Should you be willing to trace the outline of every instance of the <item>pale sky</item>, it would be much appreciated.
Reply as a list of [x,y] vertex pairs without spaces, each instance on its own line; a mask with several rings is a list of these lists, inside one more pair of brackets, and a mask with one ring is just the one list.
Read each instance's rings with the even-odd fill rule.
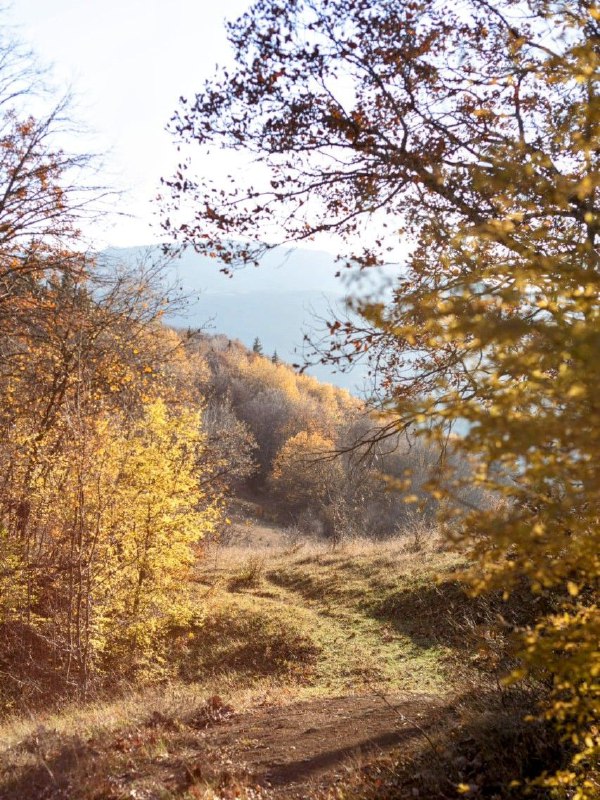
[[[135,215],[134,219],[114,218],[104,231],[94,231],[98,244],[134,245],[147,243],[160,237],[158,228],[151,230],[149,223],[156,213],[151,201],[157,192],[160,177],[168,174],[176,162],[175,148],[164,127],[176,107],[179,95],[192,95],[213,72],[215,64],[227,62],[231,57],[225,34],[224,20],[235,18],[250,5],[250,0],[221,0],[215,3],[204,0],[13,0],[3,19],[14,28],[15,34],[35,52],[43,63],[51,66],[55,84],[64,89],[70,86],[76,95],[74,118],[83,122],[95,135],[86,136],[83,149],[106,153],[104,181],[128,192],[122,204],[123,210]],[[220,164],[213,161],[206,166],[211,172],[218,171]]]

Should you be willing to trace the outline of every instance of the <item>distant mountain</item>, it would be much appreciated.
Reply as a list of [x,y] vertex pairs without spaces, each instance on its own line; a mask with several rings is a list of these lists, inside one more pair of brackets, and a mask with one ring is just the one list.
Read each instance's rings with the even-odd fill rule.
[[[335,275],[339,268],[331,254],[317,250],[279,248],[266,254],[258,268],[248,267],[238,270],[230,277],[223,274],[218,261],[188,250],[169,267],[167,283],[172,285],[174,293],[188,298],[185,309],[167,314],[166,321],[170,324],[183,327],[202,327],[208,325],[210,332],[223,334],[250,347],[257,336],[260,340],[265,354],[270,355],[276,350],[280,358],[291,363],[303,363],[303,336],[308,333],[320,338],[327,330],[323,320],[332,319],[332,309],[344,309],[345,285]],[[318,365],[307,370],[318,378],[358,393],[362,390],[365,378],[365,367],[358,366],[349,373],[341,373],[328,366]],[[105,255],[134,264],[146,253],[152,253],[153,248],[146,247],[110,248]],[[161,250],[154,248],[157,257]]]

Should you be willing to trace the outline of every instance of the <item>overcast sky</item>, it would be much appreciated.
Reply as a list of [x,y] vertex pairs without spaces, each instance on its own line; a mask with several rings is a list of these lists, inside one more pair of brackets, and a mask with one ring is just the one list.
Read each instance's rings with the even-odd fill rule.
[[[96,135],[89,137],[89,149],[106,153],[106,176],[110,183],[128,191],[124,208],[135,215],[135,219],[115,219],[96,243],[126,245],[146,243],[160,236],[157,227],[153,235],[149,224],[155,213],[150,201],[156,194],[160,177],[169,173],[176,160],[173,143],[164,128],[181,95],[191,95],[214,70],[214,65],[231,59],[223,25],[225,18],[235,18],[250,5],[248,0],[70,0],[14,0],[6,16],[19,38],[30,46],[44,63],[52,66],[55,83],[62,87],[72,87],[76,96],[75,117],[83,121]],[[213,171],[220,165],[213,163],[206,167]]]

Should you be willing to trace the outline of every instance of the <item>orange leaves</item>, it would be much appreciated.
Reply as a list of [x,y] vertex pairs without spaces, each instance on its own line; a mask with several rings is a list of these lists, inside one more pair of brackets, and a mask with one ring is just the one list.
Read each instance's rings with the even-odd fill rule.
[[304,508],[321,509],[335,495],[343,481],[343,471],[339,460],[331,459],[336,446],[333,441],[316,432],[302,431],[287,440],[276,456],[270,481],[274,495],[288,512],[296,512]]
[[[153,315],[156,301],[150,293],[120,270],[111,282],[106,270],[99,276],[86,256],[45,245],[5,257],[0,252],[0,283],[6,292],[0,298],[0,464],[4,477],[0,499],[0,512],[9,544],[1,554],[0,594],[11,601],[7,608],[0,601],[0,624],[26,618],[52,642],[47,658],[52,659],[54,680],[59,683],[69,670],[65,693],[77,683],[83,692],[105,667],[111,650],[136,670],[155,646],[160,621],[147,610],[161,604],[172,615],[187,613],[180,594],[192,553],[191,544],[212,527],[218,514],[214,496],[199,487],[204,468],[198,460],[201,441],[198,412],[186,410],[186,397],[173,378],[181,363],[181,342],[175,333],[161,329]],[[152,557],[164,559],[152,569],[149,554],[137,572],[152,599],[142,615],[142,598],[124,585],[126,570],[118,561],[123,552],[142,551],[141,532],[153,541]],[[121,633],[127,629],[127,654],[109,629],[118,618]],[[139,610],[135,627],[131,626],[134,606]],[[156,397],[163,397],[162,411]],[[67,667],[68,659],[79,667]]]

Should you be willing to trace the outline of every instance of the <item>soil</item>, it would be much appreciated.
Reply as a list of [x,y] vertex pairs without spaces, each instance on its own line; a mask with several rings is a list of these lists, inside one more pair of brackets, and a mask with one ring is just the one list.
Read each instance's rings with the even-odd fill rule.
[[323,789],[332,786],[348,766],[356,766],[362,754],[383,754],[406,743],[407,749],[425,744],[427,728],[432,724],[439,702],[427,695],[400,696],[393,698],[368,695],[313,700],[282,707],[261,709],[231,718],[207,729],[200,734],[209,748],[218,750],[221,758],[243,767],[265,791],[265,797],[299,799],[314,797]]
[[[74,739],[69,743],[62,738],[55,749],[51,733],[41,729],[19,746],[21,750],[37,754],[36,764],[16,771],[0,769],[0,800],[123,800],[130,797],[139,800],[188,797],[193,784],[210,783],[224,799],[244,796],[265,800],[316,800],[361,763],[361,756],[385,755],[393,749],[404,757],[418,747],[427,746],[427,730],[439,715],[440,701],[425,695],[386,697],[360,695],[299,702],[283,706],[264,706],[238,715],[217,697],[210,698],[205,707],[186,721],[170,719],[156,712],[143,727],[103,741]],[[162,741],[166,747],[160,752],[152,751],[152,746]]]
[[[405,757],[418,749],[428,748],[428,730],[445,715],[444,700],[428,694],[413,693],[381,695],[370,693],[261,706],[239,713],[218,697],[209,698],[204,706],[183,718],[171,718],[155,712],[146,722],[84,740],[75,733],[69,737],[41,727],[30,737],[14,747],[14,762],[3,765],[0,757],[0,800],[145,800],[202,796],[191,791],[207,784],[214,787],[221,798],[239,798],[238,789],[250,787],[247,796],[262,800],[315,800],[348,776],[348,770],[360,766],[362,758],[395,753]],[[232,524],[232,544],[258,552],[281,545],[282,531],[256,519],[252,524]],[[21,752],[28,755],[28,765],[20,764]]]

